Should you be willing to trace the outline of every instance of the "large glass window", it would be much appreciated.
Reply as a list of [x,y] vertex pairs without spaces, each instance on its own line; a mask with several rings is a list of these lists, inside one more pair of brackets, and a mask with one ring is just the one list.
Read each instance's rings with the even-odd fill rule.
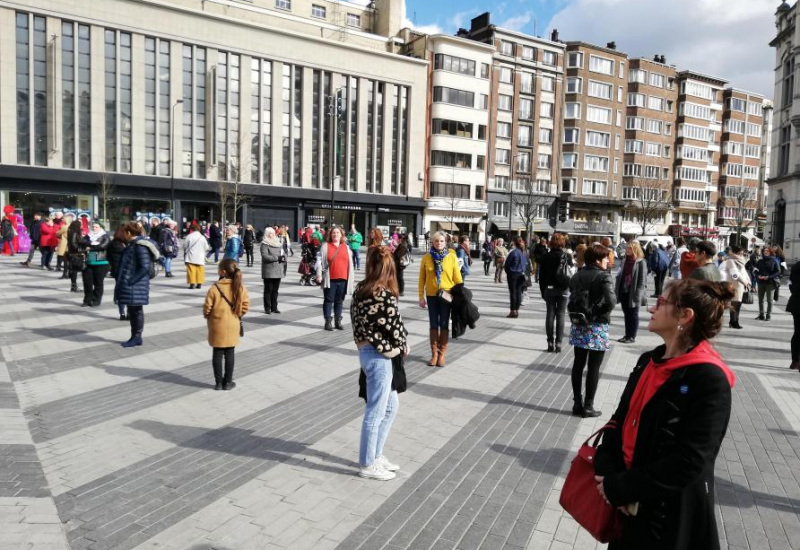
[[17,163],[22,164],[30,164],[30,48],[29,15],[21,13],[16,13],[16,56],[17,96],[16,110],[17,118]]
[[[16,13],[16,58],[17,96],[16,105],[17,127],[17,163],[22,164],[31,164],[31,144],[33,147],[33,161],[35,165],[46,166],[48,157],[47,90],[47,49],[46,18],[21,13]],[[31,92],[33,96],[33,104],[31,105]]]
[[157,98],[156,89],[156,39],[152,38],[145,38],[145,173],[153,175],[156,174],[156,119],[157,114],[156,107]]
[[[271,62],[258,59],[251,59],[251,121],[250,125],[251,135],[251,182],[256,183],[270,183],[271,151],[270,143],[271,137],[270,117],[271,113]],[[315,111],[314,116],[319,117],[319,106],[315,103]]]
[[[91,68],[90,27],[63,21],[62,29],[62,165],[67,168],[76,168],[89,169],[91,161]],[[114,162],[116,157],[116,133],[115,131],[111,145],[106,145],[106,156],[110,154]],[[116,78],[113,71],[110,76],[106,66],[106,85],[111,78],[113,85],[112,89],[116,94]],[[116,128],[116,108],[114,104],[112,113],[107,104],[105,115],[113,114],[112,122]],[[112,69],[116,70],[116,47],[114,44],[114,53]],[[105,139],[109,138],[107,122]],[[103,160],[108,170],[108,159]],[[107,44],[106,55],[110,53]],[[107,85],[106,93],[110,92]]]
[[218,180],[241,181],[245,153],[249,148],[243,141],[239,130],[240,114],[240,56],[224,52],[218,52],[217,69],[217,96],[216,131]]
[[442,54],[436,54],[434,60],[434,69],[439,70],[451,71],[472,76],[476,75],[475,68],[476,66],[475,61],[453,56]]
[[[62,22],[61,48],[62,52],[62,164],[63,168],[74,168],[76,144],[75,129],[75,47],[74,24],[69,22]],[[18,47],[18,57],[20,52]]]
[[[78,167],[82,169],[91,169],[91,58],[90,27],[86,25],[78,25],[78,64],[77,68],[78,120]],[[42,67],[44,71],[45,43],[44,30],[42,33]],[[46,105],[42,105],[42,111],[46,109]]]
[[[33,77],[34,111],[33,123],[34,137],[34,163],[39,166],[47,166],[49,148],[47,116],[47,47],[46,19],[42,17],[33,17]],[[81,104],[82,112],[86,106],[82,97]],[[88,27],[82,25],[80,28],[88,32]],[[81,138],[86,136],[82,131]],[[85,48],[82,44],[81,51]]]
[[118,171],[125,173],[132,173],[132,52],[131,35],[127,33],[119,33],[119,59],[118,66],[119,98],[118,118],[119,122],[119,156]]
[[[343,181],[343,188],[348,187],[350,191],[356,191],[357,187],[357,166],[358,150],[357,146],[358,126],[358,77],[348,77],[349,83],[349,89],[347,107],[347,123],[345,126],[348,130],[345,132],[348,156],[347,181]],[[398,127],[396,128],[395,137],[398,142],[402,141],[403,123],[402,118],[398,123]],[[398,107],[402,115],[402,103]]]
[[117,69],[117,40],[116,31],[106,29],[104,35],[104,62],[105,118],[105,170],[110,171],[116,171],[117,167]]

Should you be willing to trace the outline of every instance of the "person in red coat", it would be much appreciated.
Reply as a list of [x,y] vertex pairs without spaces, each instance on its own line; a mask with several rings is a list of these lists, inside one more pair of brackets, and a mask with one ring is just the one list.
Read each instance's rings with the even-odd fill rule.
[[594,464],[598,491],[609,504],[619,509],[623,520],[622,539],[610,543],[609,550],[720,550],[714,499],[715,461],[726,433],[731,411],[731,393],[736,377],[709,342],[721,330],[723,316],[735,292],[730,284],[704,280],[684,279],[671,284],[650,310],[651,317],[648,329],[662,337],[664,344],[641,356],[631,374],[618,407],[603,435],[603,441],[596,453]]
[[58,244],[58,239],[56,235],[58,228],[51,215],[41,224],[40,229],[41,234],[40,239],[40,248],[42,256],[41,261],[41,268],[54,271],[50,264],[55,250]]

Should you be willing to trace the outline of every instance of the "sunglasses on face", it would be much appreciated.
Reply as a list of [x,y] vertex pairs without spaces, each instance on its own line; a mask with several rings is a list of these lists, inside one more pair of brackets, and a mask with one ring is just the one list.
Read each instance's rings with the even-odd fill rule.
[[662,306],[672,303],[662,296],[656,300],[655,308],[653,309],[657,310]]

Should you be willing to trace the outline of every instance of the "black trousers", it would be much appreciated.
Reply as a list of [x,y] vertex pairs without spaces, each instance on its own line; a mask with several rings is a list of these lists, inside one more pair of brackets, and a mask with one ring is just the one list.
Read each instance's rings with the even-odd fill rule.
[[586,382],[586,387],[584,404],[592,404],[595,396],[600,374],[600,368],[604,358],[605,351],[588,350],[583,348],[574,347],[575,356],[571,375],[572,379],[573,393],[574,399],[578,402],[581,398],[581,394],[583,371],[587,369]]
[[254,248],[252,244],[250,245],[246,245],[244,246],[246,258],[246,265],[248,266],[252,266],[253,264],[253,250]]
[[263,279],[264,285],[263,298],[264,308],[265,312],[278,311],[278,293],[281,280],[280,278],[272,278],[270,279]]
[[791,349],[792,361],[800,361],[800,314],[792,314],[794,322],[794,331],[791,340]]
[[730,306],[730,324],[735,325],[739,324],[740,313],[742,302],[731,301]]
[[84,290],[84,303],[94,306],[101,305],[104,289],[104,281],[110,269],[110,265],[106,264],[104,265],[87,265],[82,274]]
[[[235,362],[234,353],[235,347],[221,348],[213,347],[212,364],[215,382],[229,384],[233,379],[234,364]],[[223,372],[223,359],[224,361],[224,375]]]
[[655,294],[660,297],[663,292],[664,282],[666,277],[667,271],[659,272],[659,271],[654,272],[655,284]]
[[406,269],[396,264],[397,269],[396,270],[397,279],[398,285],[398,290],[400,295],[404,295],[404,289],[405,285],[404,278],[404,270]]
[[510,297],[510,309],[513,311],[519,311],[522,297],[525,287],[525,274],[509,272],[507,275],[507,281]]
[[484,272],[487,277],[489,274],[491,264],[491,260],[484,260]]
[[127,307],[131,330],[131,338],[142,337],[144,322],[143,306],[128,305]]

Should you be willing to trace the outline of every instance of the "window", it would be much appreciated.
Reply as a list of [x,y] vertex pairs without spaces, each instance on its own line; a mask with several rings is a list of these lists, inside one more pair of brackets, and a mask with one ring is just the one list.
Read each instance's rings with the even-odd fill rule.
[[493,215],[500,217],[507,217],[509,209],[508,210],[509,202],[492,202],[493,211]]
[[583,179],[582,193],[585,195],[607,195],[607,181],[603,180]]
[[715,100],[715,95],[714,91],[710,86],[696,82],[690,81],[683,81],[681,88],[681,93],[710,100]]
[[460,199],[470,199],[470,186],[463,184],[457,184],[450,182],[430,182],[430,196],[435,197],[440,197]]
[[793,101],[794,91],[795,58],[793,54],[783,63],[782,104],[785,107],[792,104]]
[[585,155],[584,160],[584,170],[591,171],[602,171],[607,172],[609,168],[609,158],[591,155]]
[[723,167],[723,172],[726,176],[741,177],[742,175],[742,164],[734,164],[726,163]]
[[291,10],[291,0],[275,0],[275,7],[279,9],[290,10]]
[[589,105],[587,106],[586,121],[603,124],[611,124],[612,110],[600,107]]
[[[486,166],[486,156],[484,155],[478,155],[477,157],[476,164],[476,168],[482,170],[484,170]],[[482,192],[481,195],[482,197]]]
[[729,119],[725,121],[724,128],[725,131],[736,134],[744,134],[745,130],[745,121]]
[[750,101],[747,105],[747,110],[748,114],[753,115],[759,117],[763,117],[763,105],[760,103]]
[[553,92],[555,91],[555,79],[551,77],[547,76],[541,76],[541,87],[542,91]]
[[509,190],[509,181],[510,181],[508,176],[496,175],[494,180],[494,184],[491,189],[504,190]]
[[346,18],[346,22],[347,26],[359,28],[361,27],[361,16],[357,14],[347,13]]
[[531,61],[535,59],[535,49],[532,47],[527,46],[523,46],[522,53],[522,57],[523,59]]
[[659,166],[649,165],[644,166],[644,177],[647,179],[659,179],[661,173],[661,169]]
[[510,42],[506,41],[501,41],[500,46],[500,50],[502,54],[510,56],[514,56],[514,44]]
[[552,144],[552,133],[553,133],[552,129],[544,128],[539,128],[539,143],[548,144]]
[[499,78],[500,82],[505,83],[513,83],[513,70],[508,67],[500,67]]
[[623,168],[623,175],[627,177],[641,177],[642,173],[642,164],[624,163]]
[[529,173],[531,169],[530,154],[529,152],[519,152],[516,157],[516,171],[524,173]]
[[704,203],[706,203],[706,198],[707,194],[706,190],[683,187],[679,187],[678,199],[682,201]]
[[628,93],[628,100],[627,105],[630,107],[645,107],[646,95],[639,93]]
[[659,97],[649,96],[648,99],[648,103],[647,107],[652,110],[663,111],[664,109],[664,99]]
[[537,168],[542,169],[551,169],[551,155],[549,154],[540,153],[538,156]]
[[666,100],[666,106],[665,108],[666,112],[671,113],[673,112],[674,106],[674,102],[671,100]]
[[317,5],[312,3],[311,15],[312,17],[322,19],[326,19],[327,14],[327,10],[325,6]]
[[709,142],[713,140],[714,134],[706,127],[688,124],[679,124],[678,131],[678,137],[684,137],[696,140]]
[[666,123],[664,127],[664,135],[671,136],[672,134],[672,124],[670,123]]
[[[250,81],[251,109],[250,126],[252,138],[250,151],[251,181],[255,183],[271,183],[271,112],[265,107],[271,104],[272,69],[270,61],[251,58],[251,77]],[[198,58],[195,63],[194,78],[196,89],[196,99],[198,103],[197,116],[193,118],[193,112],[186,112],[187,105],[192,103],[184,94],[184,128],[183,141],[187,144],[187,134],[190,141],[192,135],[185,129],[191,127],[191,120],[200,119],[201,108],[199,100],[205,101],[205,49],[193,48]],[[204,161],[204,142],[199,141],[201,131],[205,140],[204,122],[202,128],[196,122],[194,162],[188,152],[184,153],[188,161],[184,166],[184,176],[191,175],[192,167],[196,170],[195,177],[204,177],[205,170]],[[317,98],[312,116],[312,123],[315,133],[312,139],[312,148],[316,146],[318,151],[321,144],[319,137],[319,129],[321,125],[321,110],[319,106],[319,70],[315,73],[314,88]],[[319,155],[312,157],[312,164],[316,169],[312,168],[312,185],[319,187],[320,176]],[[184,49],[187,53],[192,51],[192,47],[185,45]],[[185,78],[184,91],[187,83]],[[204,105],[201,112],[205,112]]]
[[581,93],[582,89],[582,79],[578,77],[568,77],[566,83],[566,93]]
[[677,151],[677,158],[691,160],[708,163],[711,159],[711,154],[708,149],[695,147],[686,145],[679,145]]
[[740,112],[744,113],[746,109],[746,101],[742,99],[734,98],[730,97],[727,101],[728,107],[731,110]]
[[565,128],[564,131],[564,137],[563,142],[566,144],[579,144],[579,129]]
[[567,169],[576,169],[578,166],[578,153],[562,153],[562,168]]
[[436,54],[434,60],[434,69],[454,72],[471,76],[475,76],[475,61],[457,57],[441,54]]
[[762,126],[759,124],[747,123],[746,128],[746,132],[747,136],[756,137],[760,138],[762,133]]
[[679,115],[695,118],[702,120],[710,121],[714,120],[714,114],[710,107],[689,102],[684,102],[679,105]]
[[508,95],[500,94],[498,96],[498,110],[508,111],[512,111],[512,96]]
[[510,163],[510,150],[506,149],[501,149],[497,148],[496,151],[495,162],[496,164],[509,165]]
[[554,104],[547,102],[543,102],[539,105],[541,110],[540,113],[541,118],[553,118],[554,108]]
[[481,78],[485,79],[489,79],[490,68],[489,64],[485,63],[481,63],[481,75],[480,73]]
[[614,64],[613,60],[593,55],[590,55],[589,66],[589,71],[596,72],[608,75],[614,75]]
[[565,113],[564,117],[567,119],[580,119],[581,115],[581,104],[576,102],[567,102],[565,105]]
[[677,177],[683,180],[700,182],[705,183],[710,183],[711,181],[710,172],[704,169],[694,168],[685,166],[677,167],[679,171]]
[[647,131],[651,133],[661,134],[663,130],[663,121],[658,120],[654,119],[647,119]]
[[576,186],[577,178],[562,178],[561,183],[561,193],[575,193],[577,185]]
[[485,125],[479,125],[478,130],[478,139],[484,141],[486,140],[486,132],[487,126]]
[[472,154],[459,153],[447,151],[433,150],[431,153],[431,165],[436,166],[440,166],[471,169],[472,165]]
[[502,138],[511,138],[511,124],[504,122],[498,122],[497,127],[497,137]]
[[622,61],[619,62],[619,67],[618,78],[622,79],[625,75],[625,63]]
[[743,170],[744,178],[746,179],[755,180],[759,180],[760,168],[757,166],[753,166],[745,165]]
[[520,75],[520,93],[533,94],[534,92],[534,75],[531,73],[522,72]]
[[619,151],[620,147],[620,142],[621,138],[620,134],[616,134],[615,137],[615,143],[614,147],[616,151]]
[[644,149],[644,142],[640,140],[626,139],[625,146],[625,153],[639,154],[643,153]]
[[582,68],[583,64],[583,52],[568,52],[568,68]]
[[546,65],[553,66],[557,65],[557,53],[548,51],[542,51],[542,63]]
[[591,80],[589,80],[587,92],[589,96],[602,99],[611,100],[613,92],[613,85]]
[[519,118],[523,120],[529,120],[533,119],[533,100],[527,99],[520,99],[519,106]]
[[791,137],[791,125],[788,124],[780,129],[780,140],[778,154],[779,152],[778,167],[778,175],[784,175],[789,172],[789,168]]
[[751,158],[760,158],[760,145],[751,145],[747,144],[749,145],[745,145],[745,156]]
[[466,91],[443,87],[438,86],[434,88],[434,102],[438,102],[449,103],[469,107],[474,107],[474,93]]
[[624,90],[623,86],[618,86],[617,93],[617,102],[623,102],[624,94]]
[[472,138],[473,136],[473,124],[469,123],[444,119],[432,119],[432,134],[455,136],[457,137]]
[[[532,127],[530,126],[522,125],[518,127],[517,142],[519,146],[528,147],[532,146]],[[541,135],[541,129],[540,131],[540,137]]]
[[629,72],[629,76],[628,81],[631,83],[636,83],[645,84],[647,75],[646,71],[639,69],[631,69]]
[[645,119],[642,117],[634,117],[628,116],[626,119],[626,130],[644,130],[645,126]]
[[723,154],[726,154],[738,156],[742,156],[743,152],[743,144],[740,142],[726,141],[723,145]]
[[662,146],[660,143],[646,142],[645,153],[648,156],[656,156],[660,157],[662,154]]
[[665,76],[657,73],[650,73],[650,85],[656,87],[663,88],[665,85]]
[[593,147],[609,148],[610,144],[610,134],[601,132],[593,131],[588,130],[586,134],[586,146]]
[[487,94],[480,94],[480,109],[485,110],[489,109],[488,108],[489,98]]

